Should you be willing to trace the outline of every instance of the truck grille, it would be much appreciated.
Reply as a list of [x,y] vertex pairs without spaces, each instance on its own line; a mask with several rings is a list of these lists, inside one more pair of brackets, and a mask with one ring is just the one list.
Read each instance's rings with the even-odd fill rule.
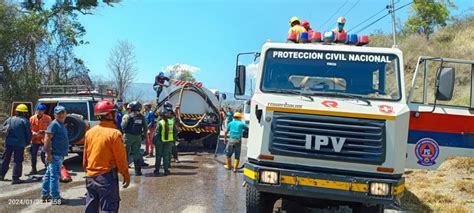
[[[274,154],[299,157],[330,160],[371,164],[382,164],[385,160],[386,145],[385,132],[385,120],[364,119],[341,117],[314,115],[285,113],[275,112],[271,128],[270,152]],[[320,142],[318,146],[316,140],[316,136]],[[307,142],[309,139],[311,142],[309,147]],[[327,144],[322,140],[326,138]],[[335,152],[341,144],[341,148]],[[332,146],[335,141],[336,147]],[[342,146],[342,140],[345,140]]]

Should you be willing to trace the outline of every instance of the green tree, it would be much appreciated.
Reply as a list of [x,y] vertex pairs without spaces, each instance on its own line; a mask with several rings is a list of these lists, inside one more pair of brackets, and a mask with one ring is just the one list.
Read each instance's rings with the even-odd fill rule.
[[425,34],[427,39],[429,39],[429,36],[434,32],[437,27],[441,26],[445,26],[450,19],[450,12],[449,8],[456,8],[456,5],[450,0],[442,1],[444,0],[417,0],[411,5],[411,9],[410,11],[411,15],[405,23],[405,32],[410,34],[413,33],[421,33]]
[[186,70],[182,70],[178,78],[179,80],[192,81],[196,81],[196,80],[193,75],[191,71]]

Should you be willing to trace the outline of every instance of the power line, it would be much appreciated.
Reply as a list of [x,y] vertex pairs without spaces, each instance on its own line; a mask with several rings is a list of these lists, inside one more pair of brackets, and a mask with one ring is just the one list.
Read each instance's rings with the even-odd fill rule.
[[346,0],[331,16],[324,22],[320,29],[323,29],[326,24],[342,9],[348,2],[350,0]]
[[[366,29],[379,21],[387,16],[391,14],[390,12],[385,15],[381,17],[369,24],[364,27],[355,33],[356,34],[357,34],[362,31]],[[409,2],[411,3],[408,3],[402,6],[395,9],[394,11],[397,11],[407,6],[412,4],[414,2]]]
[[348,31],[348,32],[353,30],[355,29],[366,22],[378,15],[382,12],[386,10],[388,8],[383,8],[383,9],[379,11],[375,14],[361,22],[349,30]]
[[345,12],[343,16],[346,16],[357,4],[361,1],[359,0],[347,11],[346,10],[346,14]]

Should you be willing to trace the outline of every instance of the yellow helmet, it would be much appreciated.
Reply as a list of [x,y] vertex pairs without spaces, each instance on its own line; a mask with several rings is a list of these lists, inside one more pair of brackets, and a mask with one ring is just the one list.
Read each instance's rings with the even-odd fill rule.
[[233,117],[236,118],[242,118],[242,114],[239,112],[235,112],[237,113],[234,113]]
[[17,104],[16,111],[19,112],[23,112],[27,113],[28,111],[28,107],[24,104],[19,104],[18,106]]
[[296,21],[300,22],[298,21],[300,21],[298,17],[295,16],[291,18],[289,24],[292,25],[290,24]]
[[338,18],[337,23],[341,23],[344,24],[346,21],[345,17],[343,16],[342,16]]

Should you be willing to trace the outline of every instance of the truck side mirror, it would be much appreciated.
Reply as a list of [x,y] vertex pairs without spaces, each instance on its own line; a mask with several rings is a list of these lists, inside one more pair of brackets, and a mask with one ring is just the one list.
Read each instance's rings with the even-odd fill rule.
[[438,75],[436,81],[437,90],[436,92],[436,96],[435,96],[437,100],[448,101],[452,99],[454,89],[455,73],[455,69],[452,67],[440,67],[438,71]]
[[234,90],[235,95],[241,96],[245,94],[245,90],[246,74],[246,67],[243,65],[238,65],[236,68],[235,87],[235,92]]

